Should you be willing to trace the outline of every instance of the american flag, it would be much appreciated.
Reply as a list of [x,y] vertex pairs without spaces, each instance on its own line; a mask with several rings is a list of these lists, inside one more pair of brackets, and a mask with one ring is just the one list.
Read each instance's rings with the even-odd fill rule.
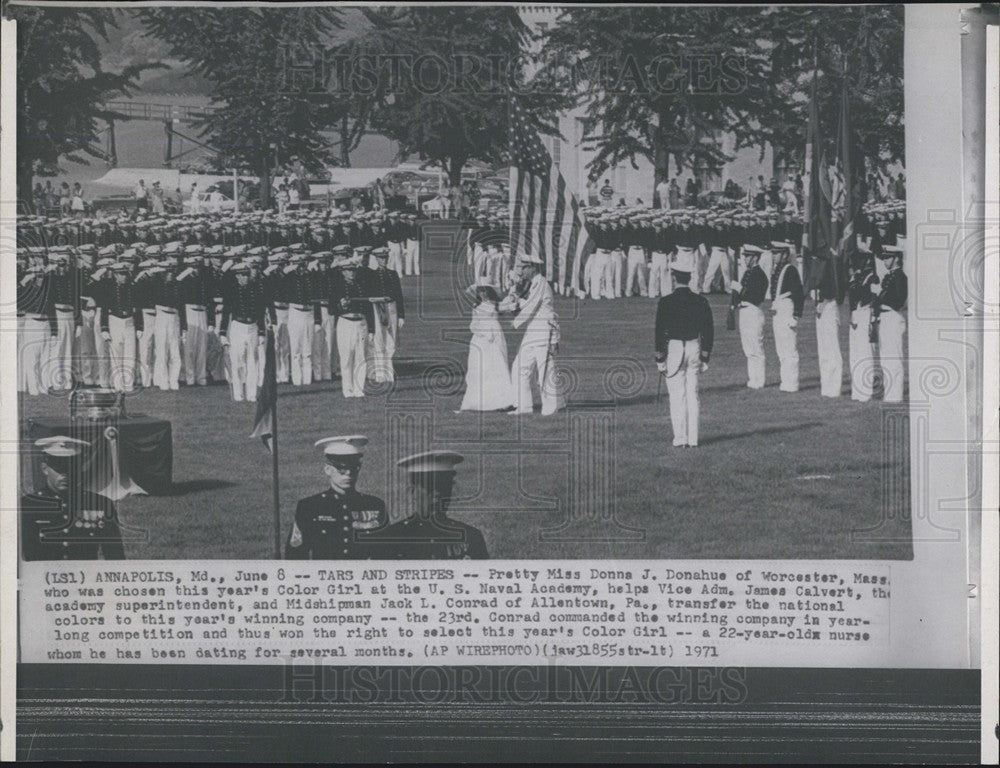
[[593,249],[579,203],[535,129],[529,124],[522,108],[515,99],[511,107],[510,148],[510,185],[511,245],[512,253],[534,253],[544,261],[547,280],[555,284],[560,292],[579,289],[583,258]]

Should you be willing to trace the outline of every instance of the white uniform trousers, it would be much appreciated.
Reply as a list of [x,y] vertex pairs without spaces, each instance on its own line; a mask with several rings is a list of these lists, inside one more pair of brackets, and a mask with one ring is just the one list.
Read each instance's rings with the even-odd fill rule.
[[728,251],[725,247],[713,246],[705,272],[702,287],[702,292],[708,294],[716,271],[721,271],[723,278],[724,293],[731,293],[730,283],[732,282],[730,264]]
[[790,298],[778,298],[772,304],[772,308],[775,312],[773,316],[772,327],[780,370],[780,390],[786,392],[796,392],[799,388],[799,357],[797,349],[797,322],[793,315],[794,305]]
[[879,357],[883,383],[883,402],[895,403],[902,402],[904,394],[905,360],[904,337],[906,326],[906,314],[883,307],[880,315],[879,330]]
[[616,298],[622,296],[623,279],[626,263],[626,257],[624,252],[620,249],[615,248],[611,253],[611,261],[608,272],[608,279],[606,283],[606,298]]
[[185,308],[186,313],[187,329],[183,351],[186,382],[189,386],[197,384],[204,386],[207,382],[207,349],[208,335],[207,312],[204,307],[188,304]]
[[541,415],[548,416],[565,407],[565,400],[558,386],[555,371],[555,360],[552,351],[553,346],[558,340],[558,327],[547,323],[538,323],[529,326],[526,330],[517,354],[513,362],[511,379],[516,388],[514,405],[516,413],[532,413],[534,400],[533,395],[533,383],[536,383],[540,391]]
[[651,266],[648,287],[648,297],[660,297],[668,295],[672,292],[672,283],[667,254],[662,251],[653,251],[651,258]]
[[627,275],[625,291],[625,296],[632,297],[636,281],[638,282],[639,294],[642,296],[647,296],[647,273],[644,248],[638,246],[630,246],[627,258]]
[[97,383],[102,387],[107,388],[111,386],[111,364],[109,346],[101,334],[102,315],[106,310],[99,308],[95,312],[93,341]]
[[488,261],[488,250],[478,243],[474,243],[471,263],[473,268],[473,275],[474,281],[486,276],[486,265]]
[[118,392],[130,392],[134,389],[136,382],[136,333],[134,317],[122,318],[110,314],[108,320],[109,332],[111,337],[108,347],[110,364],[110,386]]
[[234,402],[256,401],[259,378],[258,364],[259,360],[260,342],[257,325],[253,323],[244,323],[233,320],[230,324],[229,329],[230,380]]
[[180,336],[180,318],[175,308],[157,305],[154,332],[154,363],[153,384],[162,390],[179,390],[181,367]]
[[291,305],[288,311],[288,330],[290,350],[291,374],[291,380],[294,385],[307,385],[311,382],[312,372],[312,357],[314,333],[314,316],[312,308],[304,305]]
[[51,377],[49,367],[49,348],[51,344],[51,329],[49,321],[45,316],[38,314],[28,314],[22,319],[19,354],[19,389],[33,396],[47,393]]
[[328,381],[332,379],[330,353],[333,349],[333,328],[329,320],[329,310],[325,307],[320,307],[320,322],[318,331],[314,323],[313,328],[313,351],[312,355],[313,373],[313,381]]
[[[696,339],[685,341],[674,339],[669,341],[667,360],[671,360],[681,357],[680,363],[676,370],[666,377],[673,434],[673,445],[677,447],[688,445],[697,447],[699,436],[700,402],[698,388],[698,381],[700,370],[700,341]],[[670,347],[682,346],[682,351],[671,351]]]
[[403,276],[404,247],[404,242],[387,242],[388,252],[388,258],[387,267],[396,271],[399,276]]
[[154,374],[154,343],[157,312],[155,308],[143,308],[143,335],[138,341],[138,362],[140,378],[143,387],[147,388],[153,386]]
[[72,386],[73,366],[73,352],[75,337],[75,322],[74,311],[56,310],[57,332],[55,343],[49,345],[49,354],[50,386],[57,389],[67,389]]
[[375,323],[372,346],[371,364],[373,381],[379,383],[390,382],[394,380],[394,373],[393,358],[395,353],[398,328],[398,315],[395,302],[387,302],[386,309],[388,324],[382,324],[376,310],[375,317]]
[[95,385],[99,383],[98,379],[99,371],[97,352],[97,343],[103,343],[100,333],[99,310],[91,308],[82,310],[82,330],[78,340],[77,350],[78,362],[78,369],[81,381],[86,385]]
[[852,401],[868,402],[873,397],[876,372],[874,349],[870,339],[871,306],[860,306],[852,311],[849,335],[849,358]]
[[604,249],[596,249],[589,257],[584,269],[584,291],[593,299],[600,299],[603,295],[603,286],[605,270],[610,258],[609,252]]
[[286,383],[290,380],[291,358],[291,351],[288,326],[289,316],[289,307],[285,305],[280,307],[275,305],[275,315],[276,323],[274,328],[275,342],[275,355],[276,379],[278,383]]
[[747,360],[748,381],[747,386],[753,389],[762,389],[765,384],[765,372],[764,329],[765,322],[764,311],[758,306],[745,302],[739,308],[739,326],[742,348]]
[[367,327],[364,319],[353,319],[341,317],[337,321],[336,332],[342,382],[343,397],[363,397],[367,371],[366,343],[367,339]]
[[840,317],[840,307],[835,301],[829,300],[817,303],[816,332],[821,388],[821,395],[825,397],[839,397],[841,393],[843,369],[843,362],[839,339]]
[[420,260],[419,256],[420,246],[419,240],[415,239],[407,239],[405,243],[405,262],[404,266],[406,275],[420,275]]

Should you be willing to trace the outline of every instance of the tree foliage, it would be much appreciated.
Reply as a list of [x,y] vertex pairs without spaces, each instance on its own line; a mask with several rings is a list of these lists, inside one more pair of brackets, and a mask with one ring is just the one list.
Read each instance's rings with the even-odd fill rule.
[[835,134],[841,87],[847,80],[861,153],[877,168],[902,160],[902,9],[894,6],[808,7],[689,7],[567,8],[546,35],[539,79],[566,92],[566,106],[582,106],[585,111],[585,141],[597,150],[589,169],[593,178],[616,164],[643,156],[655,165],[657,181],[666,175],[671,156],[678,166],[720,165],[728,159],[716,141],[720,132],[734,135],[736,148],[769,144],[800,158],[805,135],[814,46],[819,64],[820,121]]
[[196,124],[222,159],[234,165],[248,168],[260,177],[261,205],[269,204],[271,171],[275,164],[298,158],[307,168],[316,169],[331,161],[330,144],[320,133],[337,119],[336,108],[332,94],[291,67],[303,58],[314,57],[327,46],[331,32],[343,26],[341,10],[325,6],[285,8],[261,7],[148,8],[140,11],[147,33],[167,43],[172,55],[189,63],[192,69],[212,84],[211,99],[215,109]]
[[[378,131],[399,142],[402,155],[414,154],[447,172],[451,184],[460,183],[462,169],[471,159],[493,164],[503,162],[509,148],[508,133],[512,94],[522,84],[531,34],[513,6],[479,7],[391,7],[363,9],[370,28],[351,43],[356,61],[374,69],[377,94],[372,124]],[[537,130],[553,133],[556,99],[546,94],[521,94],[519,101]]]
[[115,26],[114,14],[109,10],[94,8],[49,8],[38,6],[6,6],[6,14],[17,21],[17,131],[18,137],[17,170],[18,197],[30,208],[32,184],[35,174],[56,174],[60,158],[76,163],[87,163],[86,157],[104,157],[98,148],[99,122],[117,116],[102,107],[106,101],[129,93],[142,71],[157,65],[134,65],[125,67],[119,72],[107,72],[102,69],[98,38],[106,39]]

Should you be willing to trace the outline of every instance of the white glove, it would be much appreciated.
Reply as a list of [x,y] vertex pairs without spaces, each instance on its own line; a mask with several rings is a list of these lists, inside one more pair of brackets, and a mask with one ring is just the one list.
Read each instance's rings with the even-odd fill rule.
[[797,319],[793,317],[790,322],[790,327],[793,328],[797,327],[798,321]]
[[876,296],[880,294],[880,285],[876,283],[871,283],[869,286],[871,293]]
[[141,340],[143,337],[144,332],[141,330],[137,330],[136,333],[137,340]]
[[404,327],[404,318],[398,318],[398,328],[400,328],[400,329]]
[[657,370],[661,373],[665,373],[667,369],[667,366],[666,361],[662,361],[657,363]]
[[82,332],[82,326],[79,325],[75,327],[75,335],[78,339],[81,336]]
[[101,330],[101,336],[104,341],[110,341],[111,339],[111,335],[109,331],[105,331]]
[[700,372],[703,373],[707,371],[709,367],[707,362],[702,362],[700,365]]
[[367,335],[367,339],[369,343],[373,343],[374,339],[374,333],[368,333]]
[[739,282],[734,280],[730,284],[730,289],[737,292],[741,291],[743,285]]
[[229,346],[229,341],[226,335],[221,335],[220,337],[220,341],[221,345],[225,346]]
[[315,324],[314,325],[314,331],[318,332],[322,330],[322,325],[318,323],[317,323]]

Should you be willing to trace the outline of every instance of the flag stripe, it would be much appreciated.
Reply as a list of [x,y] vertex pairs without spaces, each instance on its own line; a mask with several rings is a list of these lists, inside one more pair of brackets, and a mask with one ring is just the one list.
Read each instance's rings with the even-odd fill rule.
[[592,247],[578,202],[537,132],[528,122],[520,105],[514,100],[511,111],[511,163],[517,170],[517,184],[511,184],[512,245],[519,253],[532,252],[544,261],[546,278],[564,288],[578,289],[582,258]]

